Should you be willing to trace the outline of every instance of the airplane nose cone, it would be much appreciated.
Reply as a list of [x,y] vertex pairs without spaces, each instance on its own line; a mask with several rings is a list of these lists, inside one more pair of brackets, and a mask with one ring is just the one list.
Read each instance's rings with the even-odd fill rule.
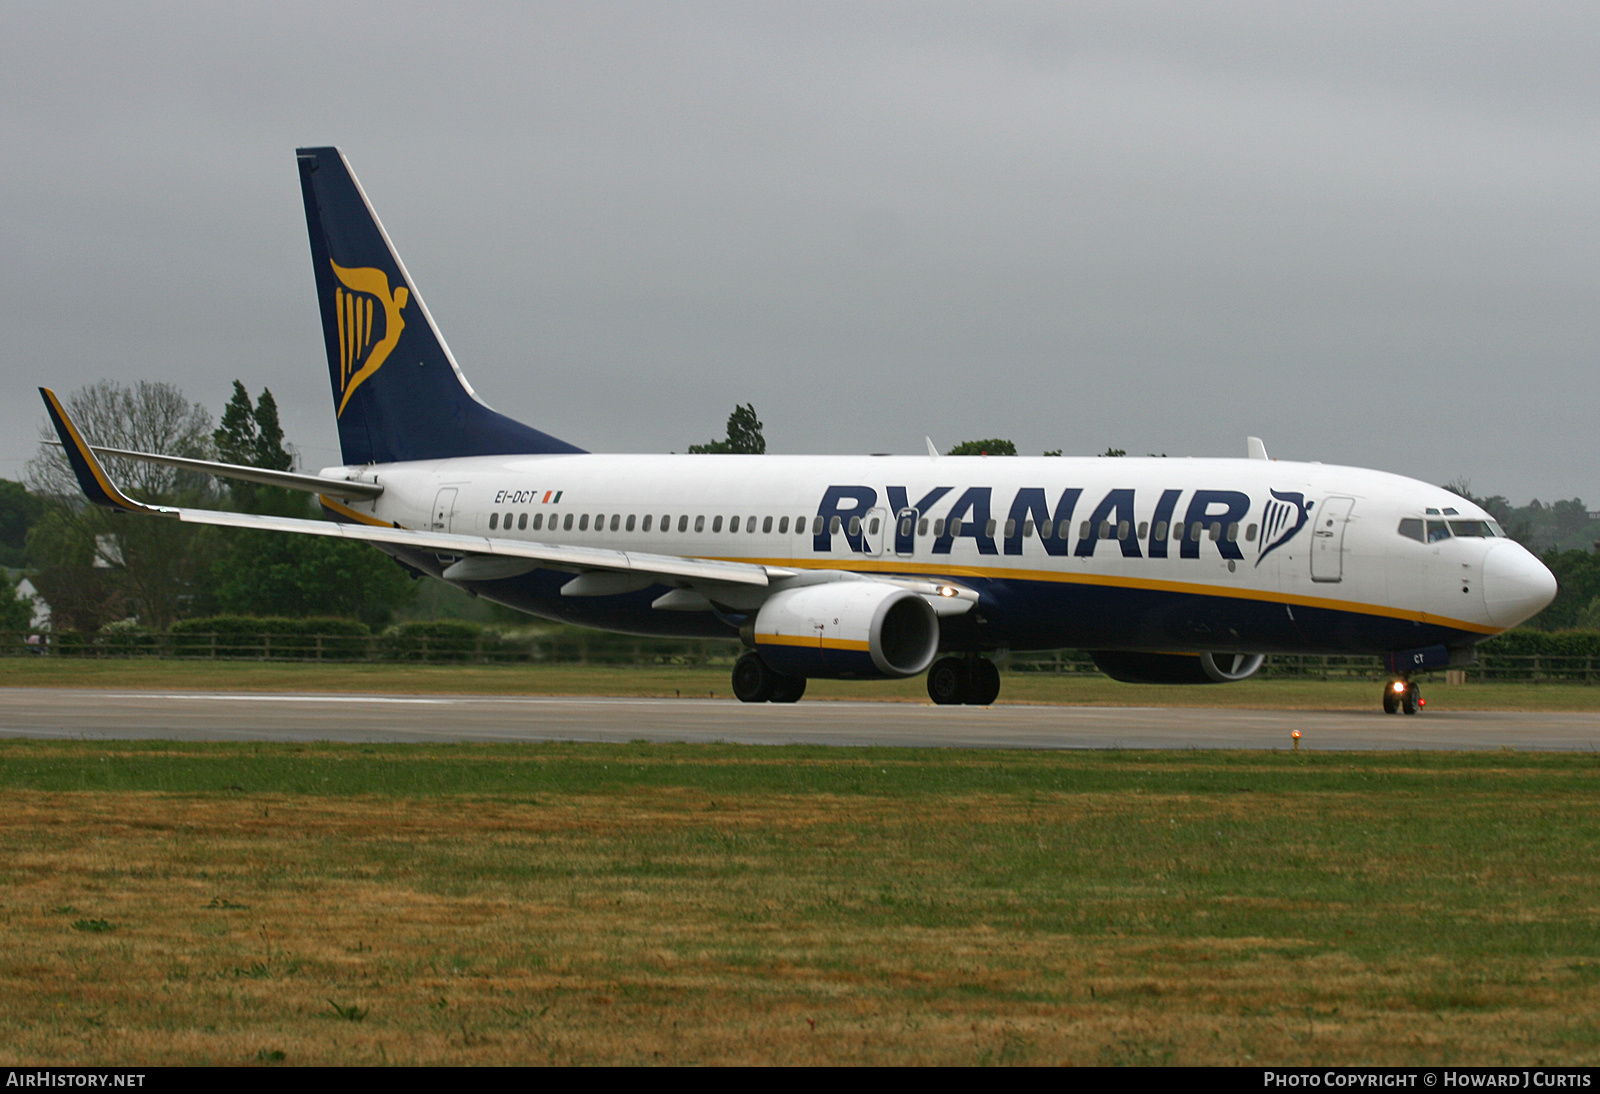
[[1485,556],[1482,585],[1489,618],[1498,626],[1509,628],[1535,615],[1553,600],[1557,591],[1557,582],[1552,573],[1536,558],[1519,544],[1505,542],[1494,545]]

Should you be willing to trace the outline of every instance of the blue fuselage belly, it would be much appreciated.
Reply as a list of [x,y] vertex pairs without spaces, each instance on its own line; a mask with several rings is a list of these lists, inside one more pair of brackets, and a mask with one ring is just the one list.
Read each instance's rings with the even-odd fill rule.
[[[1041,650],[1057,648],[1287,653],[1370,653],[1383,650],[1478,641],[1484,636],[1441,625],[1363,612],[1188,592],[1025,580],[965,578],[981,595],[972,615],[945,620],[943,647],[955,650]],[[645,636],[736,638],[742,615],[663,611],[650,605],[671,589],[663,584],[620,596],[564,597],[559,591],[572,574],[539,570],[515,578],[473,584],[473,592],[512,608],[564,623]]]

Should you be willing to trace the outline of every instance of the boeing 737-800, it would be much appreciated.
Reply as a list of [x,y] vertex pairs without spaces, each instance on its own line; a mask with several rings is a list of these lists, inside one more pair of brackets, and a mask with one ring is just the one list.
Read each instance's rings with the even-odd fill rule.
[[135,515],[367,540],[410,569],[543,618],[644,635],[738,636],[749,649],[733,668],[734,691],[742,701],[796,701],[810,677],[907,677],[926,672],[935,703],[993,703],[1001,685],[990,655],[999,650],[1084,649],[1117,680],[1192,684],[1244,680],[1272,653],[1381,654],[1395,678],[1384,690],[1385,710],[1417,710],[1416,671],[1471,662],[1475,644],[1538,613],[1555,595],[1553,575],[1474,504],[1427,483],[1375,471],[1271,460],[1254,437],[1245,459],[962,458],[917,457],[596,455],[490,410],[472,391],[340,151],[306,147],[297,154],[343,464],[309,476],[142,453],[115,453],[316,492],[330,522],[145,505],[120,492],[52,392],[40,390],[82,487],[94,502]]

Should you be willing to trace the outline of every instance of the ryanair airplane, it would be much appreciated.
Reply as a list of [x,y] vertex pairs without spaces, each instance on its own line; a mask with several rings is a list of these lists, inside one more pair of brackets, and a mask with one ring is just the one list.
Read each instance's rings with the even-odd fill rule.
[[[1249,438],[1249,459],[965,458],[917,457],[596,455],[489,409],[468,384],[341,152],[324,146],[297,152],[343,465],[304,475],[94,447],[86,441],[50,390],[40,389],[81,485],[93,502],[124,512],[180,521],[367,540],[409,568],[539,617],[641,635],[739,637],[749,649],[733,668],[733,691],[744,702],[795,702],[811,677],[900,678],[924,673],[935,704],[992,704],[1001,686],[991,655],[998,650],[1089,649],[1101,670],[1121,681],[1199,684],[1245,680],[1273,653],[1381,654],[1394,678],[1383,690],[1384,710],[1416,713],[1421,701],[1412,673],[1473,662],[1475,644],[1538,613],[1556,594],[1554,576],[1478,507],[1436,486],[1372,470],[1269,460],[1259,439]],[[330,522],[149,505],[130,499],[107,477],[97,451],[317,493]]]

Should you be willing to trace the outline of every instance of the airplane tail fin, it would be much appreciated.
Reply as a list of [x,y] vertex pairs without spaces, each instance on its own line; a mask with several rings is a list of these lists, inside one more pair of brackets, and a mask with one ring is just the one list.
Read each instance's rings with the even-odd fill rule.
[[501,454],[575,453],[583,450],[498,413],[479,401],[450,353],[357,180],[337,147],[298,148],[297,155],[343,460],[347,465]]

